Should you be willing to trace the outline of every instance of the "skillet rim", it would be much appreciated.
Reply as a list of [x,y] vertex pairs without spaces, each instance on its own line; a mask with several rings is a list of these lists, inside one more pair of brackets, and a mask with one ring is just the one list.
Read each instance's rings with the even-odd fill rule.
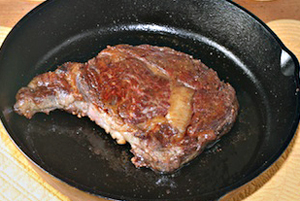
[[[279,45],[282,50],[286,51],[291,58],[296,67],[293,76],[297,90],[296,93],[297,104],[296,108],[295,117],[291,129],[287,135],[286,141],[282,145],[278,150],[272,157],[267,160],[264,164],[246,177],[243,178],[229,186],[222,188],[218,190],[207,193],[202,194],[202,196],[213,194],[214,192],[218,193],[220,199],[230,192],[235,190],[245,185],[257,177],[274,164],[280,157],[284,152],[289,145],[296,134],[297,129],[299,124],[300,116],[300,110],[299,85],[300,87],[299,78],[299,64],[298,60],[294,54],[288,49],[274,32],[260,19],[255,15],[238,4],[230,0],[223,0],[224,2],[228,2],[242,11],[249,16],[261,26],[273,37]],[[14,139],[10,134],[11,130],[8,125],[2,111],[0,111],[0,118],[3,126],[7,133],[9,137],[15,145],[28,160],[37,167],[52,177],[60,181],[85,192],[86,193],[91,193],[95,196],[108,199],[125,199],[121,195],[117,196],[119,198],[111,198],[111,193],[104,193],[103,195],[99,195],[95,194],[92,190],[81,185],[76,182],[71,182],[66,179],[62,180],[59,176],[63,176],[57,173],[50,170],[49,171],[44,167],[36,162],[27,155],[28,150],[22,146],[22,142],[18,139]],[[29,20],[41,10],[48,6],[48,5],[57,1],[58,0],[47,0],[38,5],[24,16],[16,24],[11,30],[3,42],[2,46],[0,48],[0,54],[5,47],[9,44],[9,42],[13,36],[14,32],[19,29]],[[200,196],[196,196],[188,197],[191,199],[199,198]],[[146,200],[144,199],[138,199],[138,198],[134,200]],[[189,200],[185,198],[179,200]],[[163,199],[166,200],[175,200],[173,199]],[[116,197],[114,194],[113,197]]]

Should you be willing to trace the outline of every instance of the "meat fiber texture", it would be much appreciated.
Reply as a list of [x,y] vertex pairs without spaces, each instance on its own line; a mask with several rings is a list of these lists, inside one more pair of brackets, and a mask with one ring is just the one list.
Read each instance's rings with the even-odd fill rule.
[[48,113],[55,109],[65,110],[79,117],[87,116],[106,131],[120,144],[131,143],[131,152],[135,155],[131,160],[136,167],[147,167],[160,172],[172,172],[199,155],[207,145],[217,140],[231,129],[238,112],[238,104],[235,91],[231,85],[223,82],[218,78],[217,73],[189,55],[179,52],[167,47],[161,47],[146,45],[133,46],[127,45],[108,46],[95,57],[84,63],[67,62],[59,67],[53,72],[49,72],[36,76],[27,86],[20,89],[16,96],[17,101],[13,109],[21,115],[30,118],[37,112]]

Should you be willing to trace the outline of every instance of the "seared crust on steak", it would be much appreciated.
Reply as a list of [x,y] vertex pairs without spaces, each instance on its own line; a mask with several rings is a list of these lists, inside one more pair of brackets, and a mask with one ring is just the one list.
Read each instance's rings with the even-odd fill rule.
[[215,141],[230,130],[237,116],[238,104],[234,89],[227,83],[222,82],[218,77],[217,73],[189,55],[174,50],[166,47],[159,47],[147,45],[132,46],[128,45],[119,45],[108,47],[102,51],[94,58],[85,63],[77,63],[67,62],[54,71],[36,76],[27,86],[20,89],[16,97],[17,101],[13,108],[20,114],[30,118],[37,112],[43,112],[48,113],[55,109],[65,110],[79,117],[87,116],[101,126],[120,144],[130,143],[134,156],[131,161],[138,167],[146,166],[161,172],[172,172],[201,153],[207,144]]

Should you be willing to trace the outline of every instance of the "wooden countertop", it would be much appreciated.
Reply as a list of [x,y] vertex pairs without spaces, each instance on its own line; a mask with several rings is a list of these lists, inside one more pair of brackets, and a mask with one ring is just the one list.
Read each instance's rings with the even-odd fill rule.
[[[300,145],[299,128],[297,134],[288,148],[276,163],[258,177],[237,191],[232,193],[223,199],[232,201],[241,200],[252,201],[269,200],[280,201],[284,200],[289,201],[293,201],[300,200]],[[9,140],[2,125],[0,124],[0,153],[11,154],[12,158],[3,160],[0,156],[0,200],[70,200],[65,196],[57,191],[49,185],[37,173],[35,173],[31,167],[27,167],[28,163],[12,144]],[[252,12],[269,25],[275,31],[285,44],[300,59],[300,0],[236,0],[234,1]],[[42,2],[41,0],[0,0],[0,44],[10,29],[27,13],[36,6]],[[20,170],[25,169],[24,174],[33,180],[29,179],[27,185],[38,185],[34,188],[34,192],[26,192],[29,188],[24,187],[24,181],[14,179],[14,174],[9,175],[11,171],[4,169],[7,167],[14,167],[7,163],[14,163],[19,164]],[[74,200],[78,200],[78,198],[67,195]],[[1,143],[1,140],[5,140],[5,143]],[[9,180],[15,180],[10,183]]]

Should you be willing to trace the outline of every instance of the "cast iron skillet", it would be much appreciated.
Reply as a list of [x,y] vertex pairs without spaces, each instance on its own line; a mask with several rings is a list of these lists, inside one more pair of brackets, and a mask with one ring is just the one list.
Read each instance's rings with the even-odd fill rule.
[[[63,181],[81,190],[103,197],[122,200],[208,200],[217,199],[253,179],[273,163],[282,153],[292,139],[299,121],[298,62],[295,57],[261,21],[230,1],[220,0],[104,0],[50,0],[35,8],[16,25],[4,42],[0,54],[0,98],[1,120],[16,145],[38,166]],[[160,175],[148,169],[136,169],[130,162],[131,155],[129,151],[130,147],[117,145],[103,130],[86,118],[81,119],[61,111],[54,111],[49,115],[37,114],[30,120],[16,114],[12,110],[17,90],[26,85],[35,75],[54,69],[59,65],[67,61],[84,62],[91,58],[108,45],[115,45],[121,43],[135,45],[144,43],[161,46],[167,46],[192,55],[217,71],[221,79],[232,84],[236,90],[240,105],[239,116],[232,130],[214,146],[175,173],[167,175]]]

